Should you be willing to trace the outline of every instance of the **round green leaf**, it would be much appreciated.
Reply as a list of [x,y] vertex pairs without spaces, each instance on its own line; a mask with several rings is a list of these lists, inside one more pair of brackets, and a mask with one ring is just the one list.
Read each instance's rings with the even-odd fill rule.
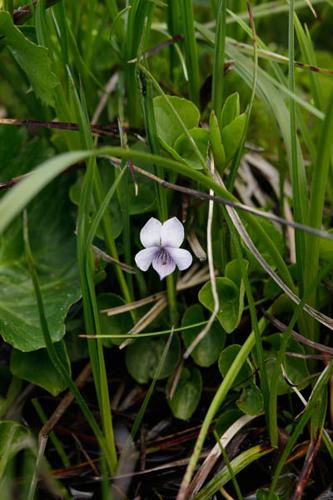
[[[182,420],[188,420],[192,415],[198,406],[201,396],[203,383],[200,371],[194,367],[190,369],[183,367],[182,372],[175,391],[172,398],[168,402],[174,416]],[[172,382],[170,379],[169,384]]]
[[[148,339],[139,339],[128,346],[125,356],[126,367],[131,376],[138,382],[143,384],[148,383],[150,379],[154,378],[158,366],[166,344],[166,340],[162,338],[156,339]],[[180,345],[178,337],[174,335],[159,376],[158,379],[163,379],[168,377],[175,369],[180,359]]]
[[[24,380],[26,380],[46,390],[54,396],[56,396],[67,388],[67,384],[66,382],[54,367],[45,348],[31,352],[23,352],[16,350],[12,350],[10,361],[10,369],[13,375]],[[70,374],[70,365],[67,354],[65,350],[65,344],[62,342],[54,344]]]
[[[174,148],[181,158],[194,168],[199,170],[203,168],[199,158],[190,141],[186,134],[182,133],[175,141]],[[190,135],[193,139],[201,154],[204,160],[206,160],[208,155],[209,131],[206,129],[196,127],[191,129],[188,131]]]
[[[161,140],[168,145],[172,147],[177,139],[184,131],[173,111],[168,104],[168,103],[164,96],[156,96],[153,100],[157,132]],[[198,108],[189,100],[175,96],[166,96],[168,100],[176,111],[187,129],[190,129],[198,126],[200,115]]]
[[[220,308],[217,317],[226,333],[231,333],[238,326],[241,316],[243,308],[243,301],[244,291],[241,291],[239,287],[232,281],[228,278],[224,277],[216,278],[216,284]],[[211,288],[211,282],[209,281],[203,286],[199,292],[199,300],[206,308],[212,312],[214,309],[214,301]]]
[[[233,344],[224,349],[221,354],[218,361],[219,370],[223,377],[225,377],[239,352],[241,348],[241,346],[237,344]],[[243,365],[240,370],[233,384],[233,388],[236,390],[241,390],[243,386],[248,385],[253,380],[251,363],[247,360]]]
[[232,159],[240,145],[244,131],[245,126],[247,117],[245,112],[235,119],[228,125],[223,128],[221,133],[222,141],[225,151],[227,161]]
[[263,397],[261,391],[255,384],[251,384],[243,388],[240,398],[237,401],[237,405],[240,410],[246,414],[252,416],[257,415],[263,411]]
[[[192,352],[191,356],[198,365],[204,367],[210,367],[217,359],[224,346],[225,340],[225,333],[221,327],[217,322],[214,322],[210,330],[203,339]],[[182,319],[181,325],[184,327],[193,324],[201,322],[205,320],[203,309],[201,305],[196,304],[187,309]],[[182,338],[187,349],[197,336],[203,329],[204,325],[184,330],[182,333]]]

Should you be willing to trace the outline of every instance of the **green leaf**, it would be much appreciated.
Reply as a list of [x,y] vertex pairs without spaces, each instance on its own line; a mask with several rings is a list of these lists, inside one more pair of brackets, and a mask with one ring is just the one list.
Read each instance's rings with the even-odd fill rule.
[[263,411],[263,397],[261,391],[255,384],[251,384],[244,388],[243,389],[241,395],[236,404],[241,411],[248,415],[257,415]]
[[[173,147],[176,140],[184,131],[175,116],[173,111],[168,104],[163,96],[156,96],[153,100],[156,123],[158,135],[163,145],[165,143],[170,146]],[[175,109],[187,129],[191,129],[198,126],[200,117],[199,109],[189,100],[175,96],[167,96],[168,100]]]
[[[198,406],[201,396],[203,383],[200,371],[194,367],[190,369],[183,367],[182,372],[175,391],[172,398],[168,402],[174,416],[179,419],[184,420],[188,420],[192,415]],[[169,385],[173,381],[169,379]]]
[[223,128],[221,133],[222,141],[225,151],[227,161],[231,160],[235,154],[240,145],[245,127],[247,118],[246,113],[240,115],[228,125]]
[[[56,396],[68,387],[65,381],[54,367],[45,348],[32,352],[23,352],[16,350],[12,350],[10,361],[10,369],[13,375],[41,387],[46,390],[54,396]],[[64,361],[64,365],[68,367],[68,371],[70,374],[70,365],[67,354],[65,350],[66,346],[63,342],[55,343],[58,353]]]
[[[231,280],[225,277],[216,278],[216,286],[219,299],[219,311],[217,317],[225,331],[229,333],[233,332],[238,325],[240,321],[243,308],[244,293],[243,286],[239,287]],[[211,282],[209,281],[200,289],[198,297],[200,302],[209,310],[212,312],[214,309],[214,301],[211,288]]]
[[[74,226],[68,215],[70,210],[67,201],[67,187],[61,179],[55,182],[35,199],[28,210],[29,222],[30,240],[41,287],[47,319],[53,341],[59,341],[65,334],[64,321],[69,309],[80,297],[80,287],[79,274],[76,265],[76,252],[74,232]],[[0,333],[7,342],[17,349],[24,351],[31,351],[46,347],[41,330],[38,310],[31,278],[24,255],[21,218],[14,220],[11,226],[1,237],[0,266]]]
[[0,33],[1,45],[5,45],[9,50],[14,58],[26,74],[37,96],[46,104],[52,106],[54,103],[54,89],[58,84],[58,80],[50,68],[51,64],[48,54],[48,50],[44,47],[34,44],[27,38],[23,34],[14,24],[9,13],[4,11],[0,11]]
[[227,97],[223,106],[221,116],[221,130],[228,125],[238,117],[240,113],[240,107],[239,96],[238,92],[236,92]]
[[[194,151],[193,146],[189,139],[185,133],[182,133],[176,140],[174,147],[175,151],[178,153],[179,157],[185,161],[195,169],[199,170],[202,169],[202,165],[198,157],[196,152]],[[209,131],[206,129],[196,127],[188,130],[190,135],[193,139],[197,146],[204,160],[206,160],[208,155]]]
[[221,174],[225,166],[225,153],[224,148],[222,142],[220,130],[216,116],[213,110],[210,115],[209,124],[209,136],[214,158],[216,168],[218,169]]
[[22,425],[14,421],[2,421],[0,424],[0,478],[1,484],[5,477],[8,467],[15,456],[21,451],[25,449],[29,449],[35,452],[35,443],[29,430]]
[[[100,314],[100,321],[101,333],[102,335],[113,334],[127,334],[133,326],[133,322],[130,313],[123,313],[111,316],[107,316],[107,314],[100,311],[109,308],[121,306],[125,304],[125,301],[118,295],[111,293],[105,293],[99,295],[97,298],[97,303]],[[104,345],[109,346],[113,344],[120,345],[123,341],[123,339],[118,339],[114,338],[112,339],[103,339]]]
[[[218,359],[220,353],[224,346],[225,340],[225,333],[219,324],[216,321],[203,339],[192,352],[191,356],[198,366],[209,367]],[[203,309],[201,305],[196,304],[188,308],[183,316],[181,325],[184,327],[201,322],[205,320]],[[204,325],[191,328],[183,331],[181,336],[187,349],[202,330]]]
[[[309,377],[309,373],[305,359],[285,355],[283,359],[283,366],[290,382],[298,386],[298,388],[303,388],[310,383]],[[281,342],[282,334],[274,334],[264,338],[264,352],[265,364],[269,381],[271,380],[274,370],[277,354],[280,348]],[[297,354],[305,354],[304,348],[293,339],[290,337],[287,347],[287,352],[293,352]],[[277,394],[280,395],[286,394],[292,390],[280,372],[278,386]]]
[[[220,372],[224,378],[236,357],[241,349],[241,346],[237,344],[232,344],[223,350],[219,357],[218,364]],[[253,378],[252,371],[253,371],[250,363],[247,359],[241,368],[233,384],[233,388],[236,390],[241,390],[242,387],[247,385],[251,383]]]
[[[125,360],[127,369],[131,376],[138,382],[142,384],[148,383],[154,376],[156,372],[156,368],[164,350],[166,341],[165,339],[161,338],[157,339],[139,339],[129,345],[126,351]],[[180,359],[180,344],[177,336],[173,336],[173,338],[164,363],[160,373],[159,379],[167,378],[175,369]]]

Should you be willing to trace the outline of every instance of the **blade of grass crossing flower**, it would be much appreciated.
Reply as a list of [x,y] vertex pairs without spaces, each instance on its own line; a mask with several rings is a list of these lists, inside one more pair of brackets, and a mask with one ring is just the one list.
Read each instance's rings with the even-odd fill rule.
[[200,85],[198,54],[197,43],[195,37],[194,19],[193,10],[193,4],[191,0],[180,0],[182,19],[184,38],[184,49],[188,75],[189,79],[189,92],[191,100],[198,106],[200,105],[199,99]]

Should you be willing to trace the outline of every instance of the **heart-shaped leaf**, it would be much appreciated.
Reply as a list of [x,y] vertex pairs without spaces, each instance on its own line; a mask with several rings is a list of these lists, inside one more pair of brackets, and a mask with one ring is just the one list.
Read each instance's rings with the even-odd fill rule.
[[[125,359],[127,368],[132,377],[138,382],[143,384],[146,383],[155,376],[158,365],[166,345],[166,340],[162,338],[157,339],[139,339],[129,345],[126,351]],[[172,339],[170,347],[167,353],[166,358],[158,378],[161,379],[167,378],[175,369],[180,359],[180,345],[178,337],[175,334]]]
[[[173,110],[169,105],[164,96],[158,96],[153,99],[155,116],[158,135],[162,142],[172,147],[179,136],[185,132],[183,128],[177,119]],[[167,96],[168,101],[176,111],[187,129],[191,129],[198,126],[200,115],[198,108],[189,100],[175,96]]]
[[[204,367],[209,367],[218,359],[219,355],[223,348],[225,341],[225,333],[219,324],[220,323],[215,322],[203,339],[192,352],[191,356],[198,365]],[[204,313],[202,306],[198,304],[196,304],[187,309],[182,319],[182,326],[185,327],[193,324],[202,322],[205,320]],[[185,346],[188,348],[204,327],[203,325],[182,331],[182,336]]]
[[[181,375],[174,393],[172,397],[168,402],[174,416],[182,420],[188,420],[192,415],[198,406],[201,396],[203,383],[200,371],[194,367],[190,369],[183,367]],[[172,380],[169,380],[169,387],[172,382]]]
[[[223,350],[219,357],[218,364],[220,372],[224,378],[225,377],[234,361],[240,350],[241,346],[237,344],[232,344]],[[253,378],[252,372],[253,372],[250,362],[247,359],[241,368],[233,384],[233,388],[236,390],[241,390],[245,386],[251,383]]]

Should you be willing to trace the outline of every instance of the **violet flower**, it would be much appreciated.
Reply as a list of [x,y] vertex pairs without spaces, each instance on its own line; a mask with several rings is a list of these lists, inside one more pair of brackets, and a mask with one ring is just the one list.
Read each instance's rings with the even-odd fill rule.
[[135,257],[136,266],[143,271],[147,271],[151,264],[154,269],[159,275],[161,280],[165,277],[173,272],[177,266],[180,271],[187,269],[192,263],[192,256],[189,251],[179,248],[184,239],[184,230],[183,225],[175,216],[162,224],[160,221],[152,217],[148,221],[141,230],[140,235],[141,242],[145,248],[137,253]]

